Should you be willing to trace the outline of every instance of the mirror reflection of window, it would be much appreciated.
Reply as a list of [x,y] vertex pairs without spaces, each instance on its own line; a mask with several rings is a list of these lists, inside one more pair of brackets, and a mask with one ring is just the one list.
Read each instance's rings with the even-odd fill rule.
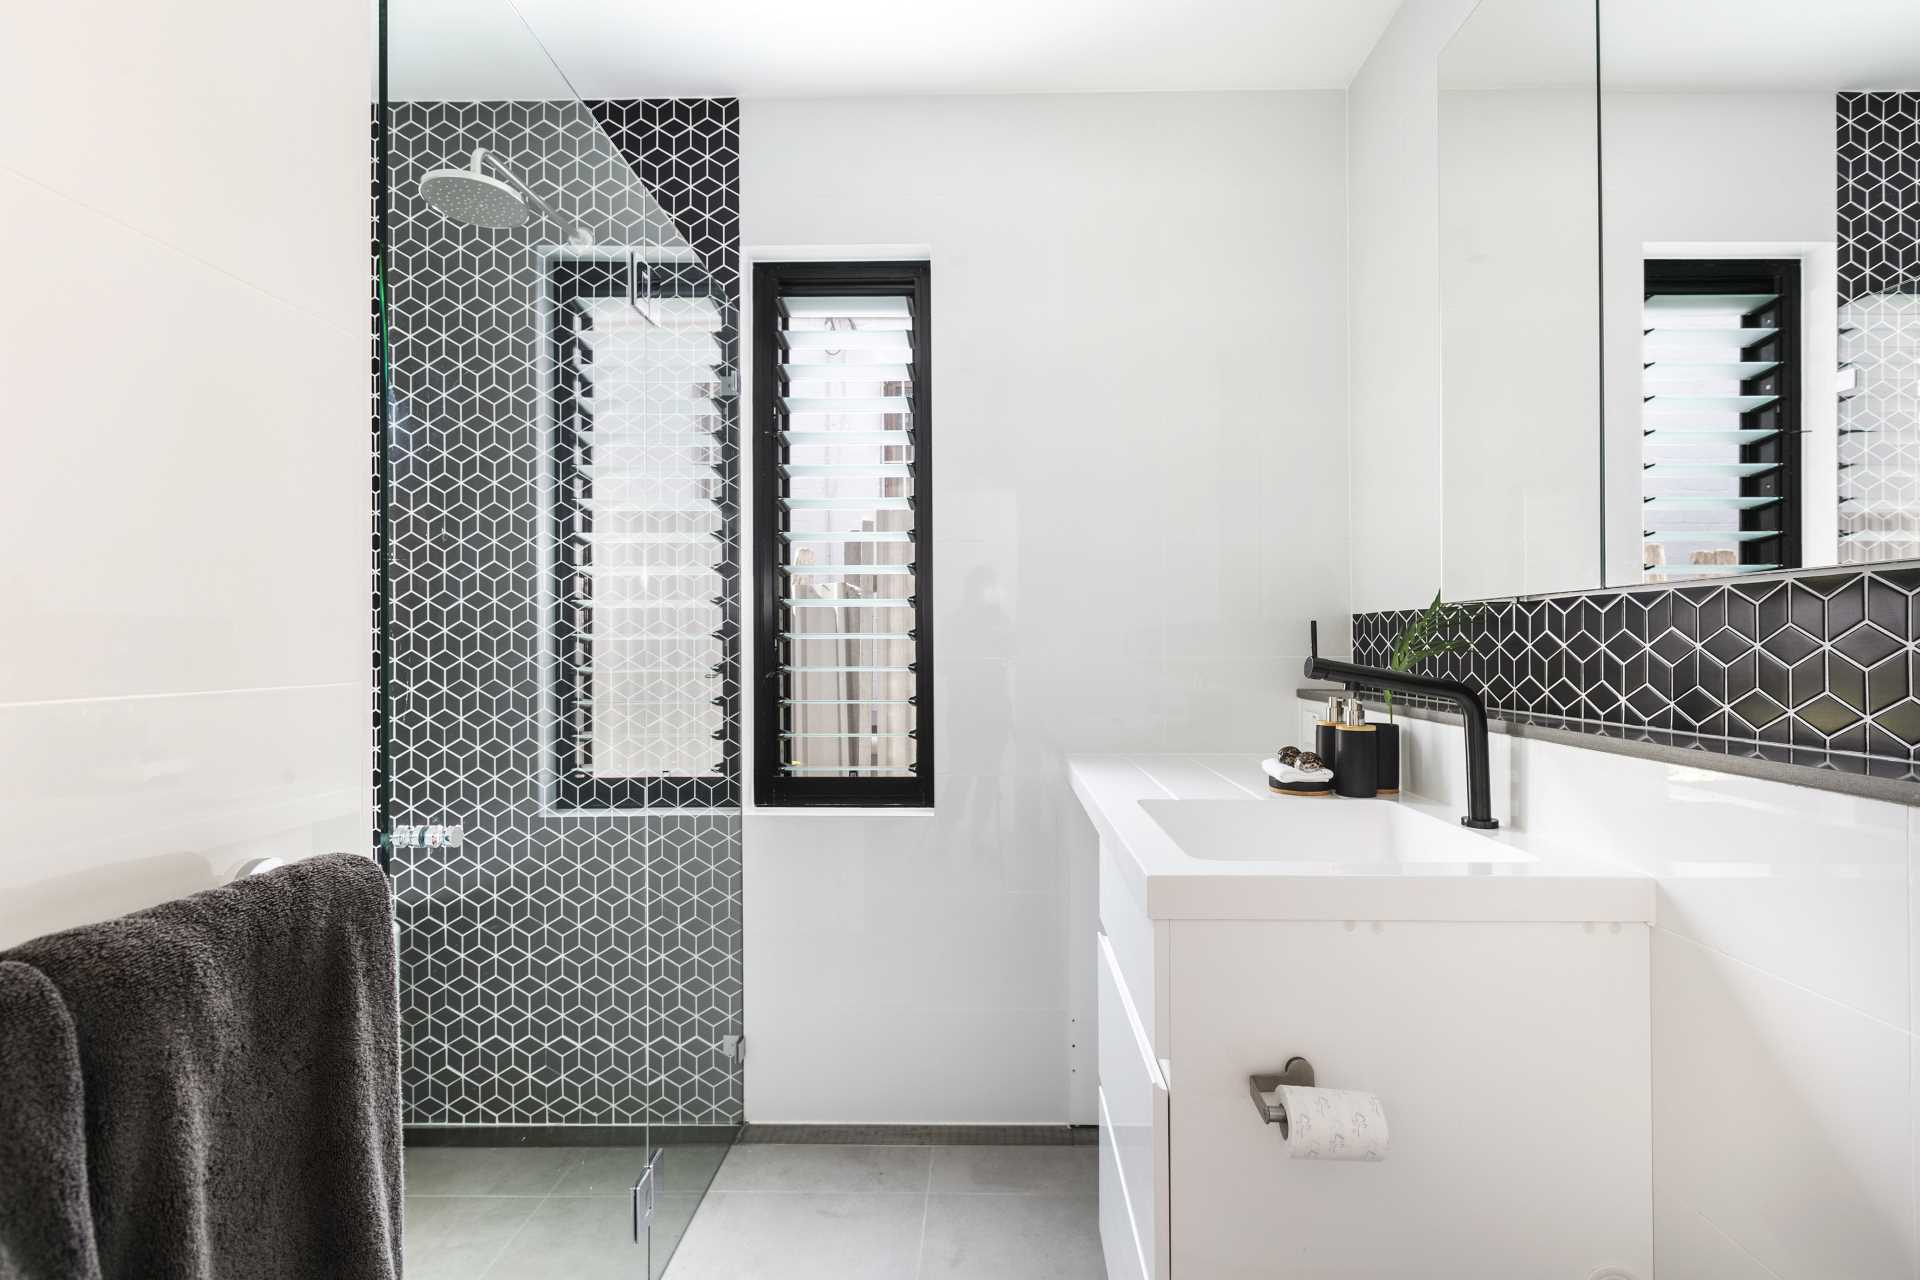
[[[1606,558],[1608,584],[1738,577],[1774,568],[1812,568],[1920,557],[1920,247],[1920,15],[1912,0],[1850,0],[1839,12],[1829,6],[1601,0]],[[1801,335],[1790,350],[1708,345],[1697,362],[1670,348],[1676,320],[1651,314],[1658,290],[1686,289],[1653,273],[1721,261],[1789,264],[1798,272],[1800,300],[1783,311]],[[1776,357],[1783,363],[1760,376],[1686,382],[1673,376],[1692,362],[1740,374]],[[1675,436],[1684,426],[1739,433],[1719,442]],[[1776,291],[1763,279],[1721,291],[1757,295]],[[1736,310],[1717,319],[1753,327],[1753,314]],[[1769,405],[1735,398],[1777,390]],[[1778,436],[1749,434],[1778,424]]]

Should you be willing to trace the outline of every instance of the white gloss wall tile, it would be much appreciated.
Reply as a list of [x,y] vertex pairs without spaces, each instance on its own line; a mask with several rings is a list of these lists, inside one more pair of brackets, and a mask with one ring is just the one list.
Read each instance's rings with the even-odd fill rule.
[[12,286],[36,305],[9,307],[0,318],[0,347],[31,376],[11,380],[9,410],[18,423],[0,479],[0,543],[23,550],[0,569],[11,624],[0,635],[0,700],[250,688],[364,679],[367,667],[367,333],[344,327],[331,325],[17,177],[0,171],[0,225],[87,246],[73,254],[17,253],[9,267]]
[[[261,5],[245,0],[206,0],[190,5],[126,5],[107,0],[80,0],[62,5],[10,5],[0,45],[0,116],[15,125],[0,133],[0,165],[310,313],[341,333],[367,327],[368,152],[373,56],[369,6],[360,3]],[[210,304],[199,327],[207,343],[223,342],[234,330]],[[85,243],[73,229],[37,243]],[[83,254],[47,254],[73,266]],[[36,255],[15,253],[12,267]]]
[[[1909,1019],[1907,1025],[1910,1031],[1920,1036],[1920,944],[1920,913],[1920,808],[1909,807],[1906,812],[1908,864],[1908,879],[1906,903],[1908,950],[1908,966],[1906,971],[1909,993]],[[1920,1134],[1916,1134],[1916,1150],[1920,1153]]]
[[1908,900],[1908,810],[1905,806],[1539,741],[1523,741],[1528,761],[1522,810],[1531,833],[1634,865],[1659,880],[1659,926],[1902,1029],[1911,1029]]
[[[939,696],[936,818],[927,825],[952,854],[930,863],[909,842],[930,839],[884,817],[746,821],[746,999],[752,1039],[748,1120],[857,1114],[870,1077],[838,1067],[841,1025],[770,1007],[784,991],[807,1003],[829,988],[872,1016],[912,973],[951,1007],[928,1010],[928,1059],[965,1061],[984,1051],[969,1027],[1032,1040],[990,1047],[995,1059],[1038,1064],[1051,1120],[1094,1121],[1092,1089],[1068,1080],[1070,1045],[1091,1045],[1092,829],[1067,786],[1067,753],[1276,748],[1295,721],[1290,695],[1304,646],[1307,616],[1346,627],[1346,561],[1317,531],[1345,528],[1343,262],[1322,250],[1343,224],[1344,110],[1339,93],[1001,96],[967,99],[745,101],[740,109],[744,247],[912,242],[930,247],[933,283],[935,645]],[[814,843],[831,838],[896,861],[903,878],[881,893],[875,878],[823,899],[787,878],[794,859],[854,877]],[[1178,255],[1201,243],[1248,278],[1286,278],[1284,296],[1227,289],[1200,302],[1178,275],[1130,267]],[[952,1118],[1003,1121],[1039,1102],[1027,1083],[963,1072],[937,1094]],[[758,922],[807,909],[898,949],[872,950],[858,968],[801,930]],[[1023,207],[966,198],[954,175],[981,173],[1038,197]],[[1288,389],[1282,405],[1251,401],[1235,389],[1247,368]],[[860,162],[833,139],[854,136],[897,160],[885,172]],[[1030,969],[1023,984],[1000,957],[953,958],[993,944]],[[1168,213],[1167,190],[1225,192]],[[1289,556],[1272,553],[1272,540],[1305,540]],[[1024,986],[1060,1007],[1035,1013]],[[973,973],[933,974],[932,956]],[[918,929],[896,929],[887,913],[906,912]],[[920,919],[930,902],[955,919]]]
[[8,780],[0,819],[0,949],[37,934],[109,917],[225,882],[246,861],[255,856],[296,857],[337,850],[364,851],[372,819],[367,771],[368,703],[365,684],[353,684],[244,692],[49,702],[0,706],[0,776]]
[[[1911,1035],[1663,930],[1655,930],[1653,1012],[1656,1241],[1697,1239],[1693,1216],[1704,1218],[1761,1267],[1782,1276],[1911,1276],[1916,1266],[1910,1061]],[[1658,1274],[1689,1274],[1682,1267],[1661,1254]]]
[[939,775],[999,775],[1010,771],[1016,696],[1015,665],[1007,661],[988,659],[957,659],[942,655],[935,666],[935,694],[939,711],[935,724],[936,744],[935,761]]
[[1270,752],[1280,745],[1274,738],[1290,721],[1296,702],[1293,690],[1300,667],[1296,660],[1269,657],[1249,658],[1173,659],[1167,663],[1162,705],[1164,720],[1160,750],[1179,752],[1248,751]]
[[952,541],[940,536],[933,549],[939,584],[934,596],[933,613],[940,664],[969,659],[1006,659],[1014,656],[1020,618],[1020,563],[1007,543]]

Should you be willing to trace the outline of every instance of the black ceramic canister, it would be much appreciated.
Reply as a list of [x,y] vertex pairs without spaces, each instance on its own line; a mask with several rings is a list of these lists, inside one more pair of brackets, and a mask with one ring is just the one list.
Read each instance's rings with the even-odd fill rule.
[[1400,789],[1400,733],[1398,725],[1393,723],[1373,725],[1377,741],[1376,762],[1376,795],[1397,795]]

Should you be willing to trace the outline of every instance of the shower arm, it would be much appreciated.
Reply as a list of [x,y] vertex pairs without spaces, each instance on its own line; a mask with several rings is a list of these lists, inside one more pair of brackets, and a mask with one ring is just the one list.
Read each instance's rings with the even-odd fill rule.
[[470,172],[484,177],[485,169],[490,166],[494,174],[525,197],[533,212],[557,226],[561,225],[551,207],[524,181],[508,166],[486,149],[475,147],[470,164]]

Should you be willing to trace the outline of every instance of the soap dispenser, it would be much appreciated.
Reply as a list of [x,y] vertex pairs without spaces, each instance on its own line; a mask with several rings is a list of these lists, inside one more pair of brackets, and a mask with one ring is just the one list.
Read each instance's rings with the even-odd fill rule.
[[1340,696],[1333,696],[1328,698],[1324,714],[1315,724],[1315,735],[1314,750],[1328,768],[1335,768],[1337,727],[1345,720],[1347,699]]
[[1334,754],[1330,762],[1334,772],[1334,789],[1338,795],[1351,798],[1373,798],[1378,792],[1378,741],[1374,725],[1366,722],[1364,705],[1358,697],[1344,700],[1344,714],[1341,722],[1334,726]]

